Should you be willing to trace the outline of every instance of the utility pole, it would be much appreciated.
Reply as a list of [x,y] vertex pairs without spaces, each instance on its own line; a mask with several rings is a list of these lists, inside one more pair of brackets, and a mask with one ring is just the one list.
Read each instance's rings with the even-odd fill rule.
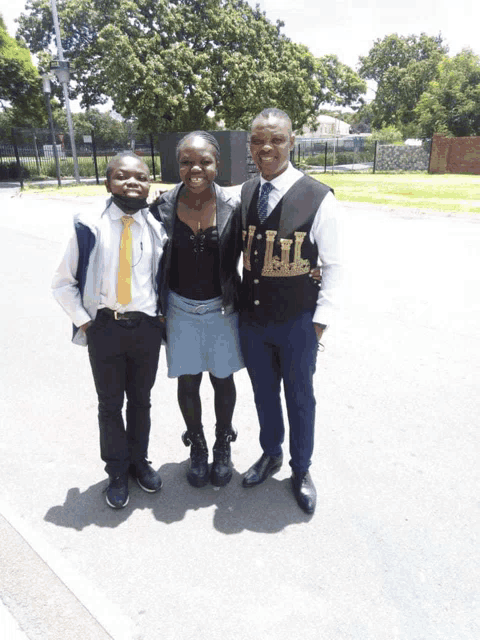
[[68,85],[70,77],[69,64],[64,58],[63,49],[61,39],[58,15],[56,5],[56,0],[50,0],[56,37],[57,46],[58,60],[51,63],[50,68],[55,74],[62,85],[63,89],[67,117],[74,167],[74,175],[76,183],[80,183],[80,179],[76,149],[73,122],[71,114],[68,89]]
[[61,182],[59,162],[53,120],[50,100],[51,90],[50,79],[47,73],[42,76],[43,90],[46,104],[49,123],[50,132],[52,144],[52,150],[55,162],[58,186],[61,187]]

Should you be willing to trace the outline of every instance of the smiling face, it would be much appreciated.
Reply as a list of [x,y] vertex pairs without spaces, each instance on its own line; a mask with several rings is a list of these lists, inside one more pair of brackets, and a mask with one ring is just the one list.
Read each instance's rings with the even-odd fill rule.
[[294,148],[295,137],[292,133],[288,122],[283,118],[276,116],[270,116],[267,118],[260,116],[254,120],[251,131],[250,146],[252,157],[263,178],[267,180],[271,180],[275,178],[286,170],[288,166],[290,155],[290,151]]
[[123,156],[114,162],[109,176],[105,181],[105,185],[108,192],[116,195],[125,196],[130,198],[143,199],[147,198],[149,191],[150,185],[148,168],[141,159],[133,156]]
[[178,157],[180,178],[188,190],[194,193],[200,193],[209,188],[214,181],[217,173],[216,149],[209,142],[199,137],[194,137],[186,140],[178,151]]

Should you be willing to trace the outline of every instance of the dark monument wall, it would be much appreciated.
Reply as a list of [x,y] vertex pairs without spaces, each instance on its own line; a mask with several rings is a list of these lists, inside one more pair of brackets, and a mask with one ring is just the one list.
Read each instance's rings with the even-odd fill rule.
[[[248,134],[244,131],[209,131],[217,139],[221,150],[221,158],[218,175],[216,182],[222,186],[228,186],[240,184],[250,177],[250,168],[247,156]],[[161,160],[162,181],[168,183],[176,183],[180,181],[178,170],[178,165],[175,155],[176,146],[180,139],[189,132],[176,132],[159,135],[159,145]]]

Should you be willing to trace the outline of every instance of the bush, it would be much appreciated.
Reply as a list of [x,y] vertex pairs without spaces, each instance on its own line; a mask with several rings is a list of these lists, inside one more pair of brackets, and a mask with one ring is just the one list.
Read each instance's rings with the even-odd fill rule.
[[[326,162],[327,166],[331,166],[335,161],[335,165],[352,164],[371,162],[373,162],[373,151],[366,150],[361,152],[348,152],[340,151],[335,153],[335,158],[332,150],[328,152]],[[323,167],[325,164],[325,154],[318,154],[320,155],[307,156],[301,160],[301,164],[304,164],[308,166],[319,166]]]
[[[0,181],[16,180],[16,181],[20,179],[17,163],[15,161],[11,161],[5,164],[0,163]],[[23,179],[28,179],[30,176],[30,172],[27,167],[21,166]]]
[[401,131],[393,126],[388,126],[378,130],[374,130],[371,135],[369,139],[372,142],[378,141],[383,144],[397,144],[402,145],[404,139]]
[[[34,157],[30,158],[22,158],[21,163],[24,179],[57,179],[56,165],[54,157],[39,157],[39,164],[36,166]],[[8,158],[6,162],[0,163],[0,181],[13,180],[19,180],[16,161]],[[95,166],[92,156],[78,156],[78,167],[80,177],[87,178],[95,177]],[[60,175],[62,178],[74,176],[74,167],[73,158],[69,157],[59,157],[59,163]],[[97,155],[97,163],[99,179],[103,180],[105,175],[107,164],[115,154],[115,152],[107,154]],[[151,156],[146,155],[141,158],[147,165],[153,177],[152,162]],[[156,169],[156,177],[160,176],[159,162],[156,157],[155,167]]]

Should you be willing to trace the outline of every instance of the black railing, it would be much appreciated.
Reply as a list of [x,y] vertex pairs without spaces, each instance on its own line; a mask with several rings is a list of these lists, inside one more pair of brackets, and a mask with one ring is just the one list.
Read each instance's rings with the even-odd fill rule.
[[[19,181],[23,184],[23,180],[52,179],[57,178],[54,150],[50,131],[46,129],[25,129],[15,128],[11,130],[0,130],[0,181]],[[76,135],[75,143],[80,178],[96,178],[97,185],[103,178],[106,166],[111,158],[119,152],[132,150],[142,157],[149,167],[154,180],[159,176],[160,170],[159,148],[154,135],[137,135],[124,140],[111,141],[103,139],[94,130],[87,135]],[[72,178],[74,174],[74,166],[69,133],[55,131],[56,150],[59,163],[60,178]]]

